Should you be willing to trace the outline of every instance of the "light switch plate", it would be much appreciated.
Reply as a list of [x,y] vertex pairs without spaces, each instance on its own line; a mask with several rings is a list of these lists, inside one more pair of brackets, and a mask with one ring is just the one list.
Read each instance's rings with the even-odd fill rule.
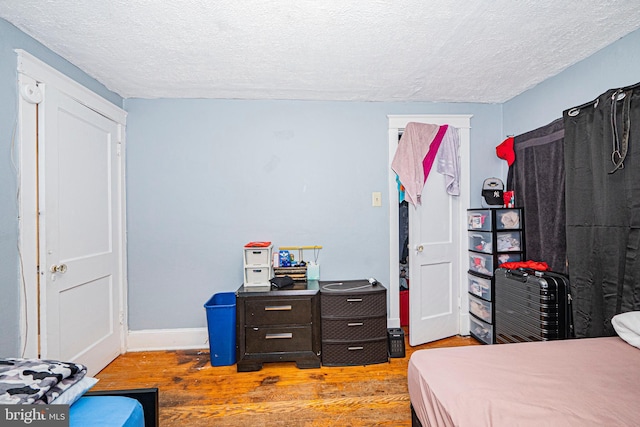
[[372,206],[375,207],[381,207],[382,205],[382,199],[381,192],[373,192],[372,195]]

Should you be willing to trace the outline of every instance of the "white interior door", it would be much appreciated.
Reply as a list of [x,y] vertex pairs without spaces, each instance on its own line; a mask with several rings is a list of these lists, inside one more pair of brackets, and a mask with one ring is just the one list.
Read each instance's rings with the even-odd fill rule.
[[121,270],[122,242],[120,164],[119,125],[51,86],[46,86],[44,100],[40,105],[39,130],[40,282],[41,357],[81,363],[87,365],[90,375],[99,371],[120,354],[123,334],[122,322],[122,279]]
[[460,196],[450,197],[445,193],[443,177],[434,169],[429,176],[422,194],[423,203],[419,211],[410,205],[410,248],[409,257],[410,261],[409,320],[409,343],[413,346],[457,334],[469,335],[468,299],[466,289],[466,267],[462,261],[466,259],[467,236],[465,220],[470,198],[469,186],[470,178],[470,115],[389,115],[389,173],[388,182],[389,188],[390,246],[389,317],[389,327],[400,327],[399,305],[399,217],[396,175],[390,167],[397,148],[399,132],[410,122],[428,123],[442,125],[446,124],[458,128],[460,139]]
[[459,333],[460,255],[460,220],[459,197],[448,195],[445,189],[445,181],[444,176],[436,172],[435,167],[429,175],[422,193],[422,206],[409,205],[409,271],[410,277],[409,306],[409,340],[411,345],[417,345],[455,335]]

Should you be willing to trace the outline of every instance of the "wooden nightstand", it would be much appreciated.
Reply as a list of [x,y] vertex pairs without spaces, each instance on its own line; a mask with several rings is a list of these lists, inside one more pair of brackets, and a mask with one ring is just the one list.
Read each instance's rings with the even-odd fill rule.
[[260,370],[265,362],[295,361],[298,368],[319,368],[321,363],[320,354],[320,333],[319,288],[317,280],[298,284],[292,288],[281,290],[262,289],[240,287],[236,292],[237,300],[236,312],[237,372],[244,372]]

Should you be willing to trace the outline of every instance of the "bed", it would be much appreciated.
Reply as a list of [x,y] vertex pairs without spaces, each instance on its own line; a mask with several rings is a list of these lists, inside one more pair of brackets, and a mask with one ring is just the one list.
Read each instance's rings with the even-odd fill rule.
[[408,367],[408,385],[414,426],[496,426],[639,426],[640,424],[640,311],[615,316],[612,322],[619,336],[480,346],[429,349],[413,352]]
[[108,426],[113,427],[158,427],[158,388],[90,392],[90,389],[97,383],[97,379],[86,375],[86,367],[80,364],[51,360],[19,358],[1,358],[0,363],[0,405],[18,405],[11,410],[20,413],[23,404],[41,408],[42,416],[53,416],[68,419],[70,427]]

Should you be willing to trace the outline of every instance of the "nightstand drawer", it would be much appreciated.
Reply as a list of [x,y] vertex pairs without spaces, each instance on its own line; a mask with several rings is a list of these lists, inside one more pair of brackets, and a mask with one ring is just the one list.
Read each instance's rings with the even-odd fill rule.
[[343,317],[347,316],[350,318],[361,316],[369,316],[386,315],[386,291],[381,292],[355,294],[357,293],[341,294],[333,294],[323,293],[321,301],[321,317],[339,316]]
[[387,362],[388,360],[388,354],[387,337],[381,340],[359,341],[346,343],[342,342],[322,342],[322,361],[323,365],[332,366],[366,365]]
[[385,315],[384,317],[366,318],[352,318],[348,319],[340,318],[323,318],[321,323],[323,340],[339,340],[354,341],[366,339],[378,339],[386,337],[387,325],[387,320]]
[[248,327],[245,329],[246,335],[246,353],[263,353],[308,351],[312,346],[312,328],[310,324],[309,326],[270,327]]
[[274,325],[307,324],[312,322],[312,303],[310,298],[299,299],[289,298],[280,298],[276,299],[265,299],[249,300],[245,302],[246,314],[246,325],[251,326]]

